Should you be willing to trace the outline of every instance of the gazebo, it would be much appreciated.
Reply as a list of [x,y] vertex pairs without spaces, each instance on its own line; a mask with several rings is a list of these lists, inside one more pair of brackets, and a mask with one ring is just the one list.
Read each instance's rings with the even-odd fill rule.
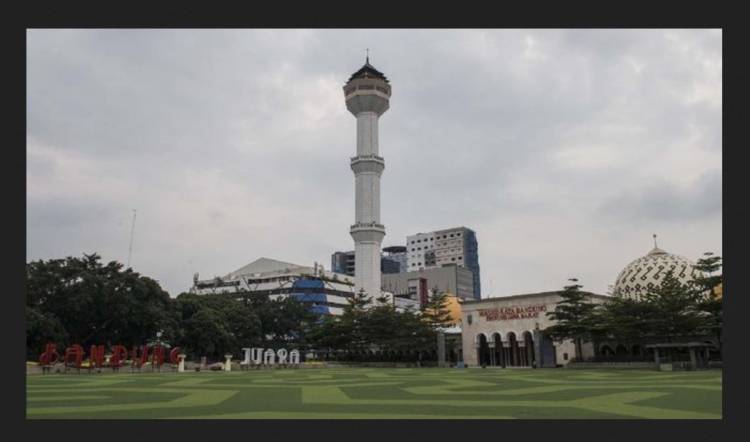
[[688,361],[673,360],[672,357],[675,352],[687,349],[689,354],[689,363],[687,367],[692,370],[708,368],[709,350],[714,347],[713,344],[700,342],[683,342],[681,343],[662,343],[646,345],[646,348],[653,348],[656,366],[661,370],[662,368],[662,362],[670,362],[670,367],[665,369],[672,369],[675,362],[679,363]]

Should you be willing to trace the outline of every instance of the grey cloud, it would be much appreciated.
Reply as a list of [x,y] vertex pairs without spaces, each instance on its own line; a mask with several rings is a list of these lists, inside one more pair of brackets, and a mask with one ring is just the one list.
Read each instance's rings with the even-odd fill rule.
[[714,171],[703,176],[689,187],[684,189],[671,184],[667,181],[651,184],[641,190],[624,193],[613,198],[601,206],[600,213],[608,219],[637,221],[641,222],[660,221],[678,223],[683,223],[710,218],[721,218],[722,198],[721,175],[720,171]]
[[[578,263],[580,274],[592,275],[591,289],[603,291],[621,266],[620,245],[643,233],[634,231],[633,221],[657,219],[678,230],[686,247],[712,248],[721,222],[705,214],[722,210],[711,202],[721,178],[715,164],[721,155],[721,33],[709,30],[28,30],[27,95],[28,143],[48,146],[28,156],[29,206],[27,229],[29,259],[52,257],[93,246],[113,259],[126,254],[131,209],[137,206],[135,268],[157,278],[173,295],[188,288],[193,272],[221,275],[262,255],[309,264],[314,260],[328,264],[332,250],[352,248],[347,228],[353,218],[353,178],[347,162],[355,145],[355,123],[344,107],[342,84],[363,62],[365,46],[372,48],[370,61],[392,80],[391,109],[381,118],[380,143],[386,166],[382,183],[382,218],[387,227],[386,245],[402,243],[407,234],[459,224],[478,229],[484,288],[492,278],[497,293],[556,288],[565,282],[558,267],[569,260],[558,251],[569,238],[581,249],[607,242],[612,251]],[[712,163],[704,168],[675,154],[676,145]],[[696,182],[689,192],[677,190],[687,181]],[[57,225],[67,225],[65,237],[58,237]],[[535,255],[517,257],[521,250],[534,251]],[[654,161],[664,165],[661,171],[649,167]],[[106,208],[98,217],[92,207]]]

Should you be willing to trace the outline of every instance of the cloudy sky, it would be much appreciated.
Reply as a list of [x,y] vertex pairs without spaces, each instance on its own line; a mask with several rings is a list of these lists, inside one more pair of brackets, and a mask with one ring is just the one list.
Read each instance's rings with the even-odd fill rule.
[[330,253],[354,246],[347,230],[354,219],[354,179],[348,163],[355,150],[355,119],[345,108],[342,85],[364,62],[365,48],[370,48],[370,62],[389,77],[393,90],[390,109],[380,120],[380,149],[387,162],[381,185],[382,219],[387,231],[384,246],[404,244],[406,235],[462,225],[474,229],[478,235],[483,298],[557,289],[576,276],[586,289],[605,294],[624,265],[651,250],[654,232],[662,249],[694,259],[707,250],[721,254],[722,33],[718,30],[31,30],[27,31],[27,260],[46,259],[97,252],[106,260],[127,261],[133,209],[137,209],[132,264],[135,270],[159,280],[173,296],[188,289],[196,271],[202,279],[225,274],[263,256],[310,266],[315,260],[330,268]]

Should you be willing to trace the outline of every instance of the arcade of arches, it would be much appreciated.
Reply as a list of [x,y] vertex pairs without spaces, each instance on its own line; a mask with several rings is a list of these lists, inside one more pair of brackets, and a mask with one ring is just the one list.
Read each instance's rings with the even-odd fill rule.
[[477,337],[477,364],[487,366],[516,367],[534,367],[536,360],[534,346],[533,333],[526,331],[518,338],[514,332],[510,332],[504,337],[499,333],[493,333],[488,339],[482,332]]
[[[543,331],[554,323],[545,314],[553,310],[560,299],[559,292],[555,291],[484,299],[476,301],[465,301],[461,303],[461,319],[463,360],[466,365],[473,366],[519,367],[554,367],[566,364],[575,357],[575,346],[572,341],[553,342]],[[608,297],[591,293],[584,292],[594,302],[604,302]],[[593,346],[589,343],[583,346],[584,357],[594,356]]]

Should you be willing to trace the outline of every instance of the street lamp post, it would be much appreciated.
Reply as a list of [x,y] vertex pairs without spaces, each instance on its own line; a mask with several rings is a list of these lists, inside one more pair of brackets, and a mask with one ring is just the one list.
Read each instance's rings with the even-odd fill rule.
[[[161,337],[163,333],[163,330],[159,330],[156,332],[157,344],[157,348],[161,350]],[[155,368],[154,367],[156,361],[155,354],[156,349],[154,352],[154,356],[152,359],[152,372],[153,372]]]

